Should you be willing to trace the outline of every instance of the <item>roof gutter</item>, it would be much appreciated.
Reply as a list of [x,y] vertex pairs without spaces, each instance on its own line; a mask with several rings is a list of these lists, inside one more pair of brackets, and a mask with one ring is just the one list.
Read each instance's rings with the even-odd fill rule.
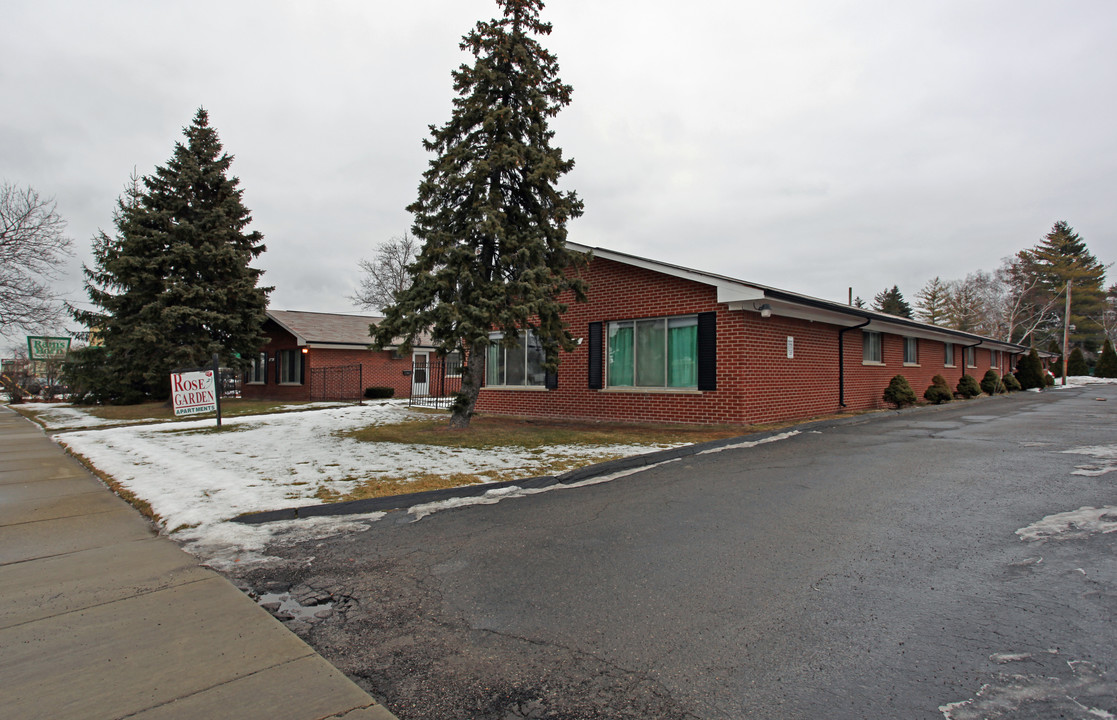
[[844,327],[839,330],[838,337],[839,365],[839,407],[847,407],[844,398],[844,334],[848,331],[865,327],[872,322],[872,318],[865,318],[865,321],[859,325]]

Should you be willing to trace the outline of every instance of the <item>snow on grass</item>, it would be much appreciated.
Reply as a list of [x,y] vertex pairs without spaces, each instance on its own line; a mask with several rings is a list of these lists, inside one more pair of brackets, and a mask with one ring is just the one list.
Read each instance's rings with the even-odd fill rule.
[[1092,477],[1097,477],[1108,473],[1117,470],[1117,445],[1089,446],[1063,450],[1062,453],[1086,455],[1100,460],[1095,464],[1078,466],[1071,474]]
[[1061,377],[1056,377],[1055,382],[1054,389],[1066,389],[1082,387],[1090,385],[1117,385],[1117,378],[1102,378],[1091,376],[1067,376],[1067,384],[1063,387]]
[[[429,414],[411,411],[395,402],[371,405],[339,407],[306,412],[228,418],[219,432],[211,419],[78,431],[56,436],[56,440],[112,478],[124,490],[149,503],[163,530],[200,557],[213,558],[220,548],[232,545],[247,553],[260,549],[268,537],[285,534],[281,525],[270,523],[257,529],[229,526],[228,519],[247,513],[318,504],[321,497],[345,496],[372,478],[402,478],[429,473],[470,475],[483,482],[487,472],[511,473],[525,478],[542,474],[547,467],[577,459],[587,465],[599,459],[651,452],[669,445],[637,444],[557,446],[531,449],[508,447],[481,450],[406,443],[362,442],[340,434],[372,425],[429,419]],[[298,521],[301,532],[332,532],[353,527],[351,517],[344,520]]]
[[1081,538],[1097,533],[1109,533],[1117,531],[1117,507],[1108,506],[1100,508],[1082,507],[1077,510],[1050,515],[1024,528],[1019,529],[1015,532],[1023,541],[1061,540]]
[[103,427],[128,424],[159,422],[153,419],[143,420],[115,419],[111,420],[98,417],[90,413],[87,409],[73,406],[65,402],[55,404],[46,404],[26,405],[22,406],[25,412],[36,420],[47,430],[57,430],[65,428],[88,428]]

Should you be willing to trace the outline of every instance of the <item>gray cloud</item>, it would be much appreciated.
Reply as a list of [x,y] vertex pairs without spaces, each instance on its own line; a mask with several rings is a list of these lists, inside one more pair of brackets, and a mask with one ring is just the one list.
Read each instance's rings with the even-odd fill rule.
[[[1057,219],[1071,222],[1105,263],[1117,259],[1117,237],[1110,208],[1117,153],[1112,125],[1117,49],[1107,35],[1117,20],[1117,6],[1104,0],[1055,5],[1034,1],[906,3],[798,0],[778,4],[698,1],[681,13],[678,3],[563,0],[543,10],[555,31],[543,44],[557,54],[575,100],[555,121],[556,141],[577,164],[564,183],[581,194],[587,213],[571,225],[571,239],[843,300],[848,286],[864,298],[896,283],[910,297],[930,276],[959,277],[1037,242]],[[358,2],[65,2],[9,1],[0,33],[0,80],[6,105],[0,123],[1,175],[56,197],[79,247],[86,248],[97,228],[111,229],[112,206],[134,166],[144,175],[166,161],[197,106],[205,105],[229,152],[269,251],[260,259],[277,308],[346,311],[358,260],[411,223],[406,212],[428,159],[421,146],[428,127],[450,117],[451,69],[467,59],[456,45],[474,23],[497,12],[491,0],[433,0],[384,6]],[[67,290],[81,300],[76,263]]]

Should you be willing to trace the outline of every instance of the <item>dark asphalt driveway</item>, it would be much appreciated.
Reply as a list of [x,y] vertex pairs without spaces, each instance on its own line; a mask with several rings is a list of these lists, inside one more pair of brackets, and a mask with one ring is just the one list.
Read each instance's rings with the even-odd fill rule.
[[[299,635],[403,718],[953,718],[1093,718],[1117,716],[1117,534],[1088,533],[1075,539],[1024,542],[1015,532],[1046,516],[1087,507],[1117,506],[1117,385],[1024,394],[902,414],[886,414],[756,447],[685,458],[606,483],[437,513],[416,522],[397,512],[362,533],[272,551],[292,563],[246,572],[242,578],[257,589],[310,588],[339,602],[340,613],[314,625],[293,623]],[[1071,474],[1105,460],[1061,451],[1084,446],[1110,446],[1112,474]]]

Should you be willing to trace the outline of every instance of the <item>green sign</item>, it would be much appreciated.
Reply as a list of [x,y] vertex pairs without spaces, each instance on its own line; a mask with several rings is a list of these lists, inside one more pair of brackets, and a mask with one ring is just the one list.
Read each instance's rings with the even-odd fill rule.
[[44,337],[28,336],[29,360],[55,360],[65,358],[69,350],[71,338],[67,337]]

